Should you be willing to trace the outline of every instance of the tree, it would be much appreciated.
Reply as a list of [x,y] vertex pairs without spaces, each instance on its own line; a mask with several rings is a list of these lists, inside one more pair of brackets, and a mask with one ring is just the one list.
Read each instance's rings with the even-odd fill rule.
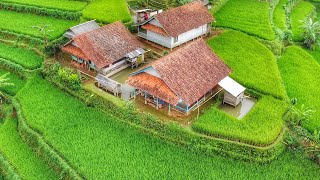
[[47,47],[49,43],[48,44],[49,40],[48,40],[49,38],[48,37],[52,36],[48,33],[53,32],[53,30],[47,29],[51,26],[50,25],[46,25],[44,24],[40,26],[32,26],[32,28],[38,29],[40,34],[41,35],[44,42],[44,46]]
[[319,46],[320,34],[320,22],[313,22],[315,21],[311,18],[309,18],[304,21],[304,25],[302,27],[304,31],[303,35],[304,39],[304,44],[310,49],[314,50],[315,46],[316,45],[318,44]]
[[[0,77],[0,88],[9,86],[13,86],[14,84],[9,82],[10,80],[10,78],[6,77],[10,74],[8,73],[5,74],[1,76]],[[0,90],[0,101],[2,104],[2,96],[4,96],[4,95]]]

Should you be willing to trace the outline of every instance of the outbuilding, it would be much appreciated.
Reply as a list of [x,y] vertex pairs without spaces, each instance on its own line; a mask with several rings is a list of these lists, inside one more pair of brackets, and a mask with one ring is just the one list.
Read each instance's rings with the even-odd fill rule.
[[229,104],[233,106],[236,106],[241,103],[244,97],[244,93],[246,88],[241,85],[228,76],[226,77],[218,83],[219,85],[220,86],[225,90],[224,95],[223,103],[225,103]]

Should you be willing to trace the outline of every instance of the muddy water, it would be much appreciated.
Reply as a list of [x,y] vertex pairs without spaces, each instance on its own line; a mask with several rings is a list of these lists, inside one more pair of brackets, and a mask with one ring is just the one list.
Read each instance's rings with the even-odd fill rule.
[[218,108],[223,111],[239,119],[241,119],[253,108],[257,101],[257,99],[253,98],[245,98],[242,103],[241,103],[236,107],[226,104],[221,104]]

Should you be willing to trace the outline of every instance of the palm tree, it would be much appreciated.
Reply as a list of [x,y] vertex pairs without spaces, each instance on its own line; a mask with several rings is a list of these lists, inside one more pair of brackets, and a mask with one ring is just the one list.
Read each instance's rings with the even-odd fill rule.
[[40,26],[32,26],[32,28],[37,29],[39,30],[39,34],[41,35],[44,42],[44,46],[47,47],[49,43],[49,37],[51,37],[51,35],[49,33],[54,31],[49,29],[50,27],[50,25],[46,25],[44,24]]
[[[10,74],[8,73],[1,75],[0,78],[0,88],[9,86],[13,86],[14,84],[9,82],[10,78],[6,77]],[[2,104],[2,96],[4,96],[4,95],[0,90],[0,101]]]
[[312,18],[309,18],[304,21],[304,25],[302,27],[304,31],[303,35],[304,39],[304,44],[309,48],[313,50],[314,50],[316,44],[319,44],[320,36],[320,22],[314,22]]

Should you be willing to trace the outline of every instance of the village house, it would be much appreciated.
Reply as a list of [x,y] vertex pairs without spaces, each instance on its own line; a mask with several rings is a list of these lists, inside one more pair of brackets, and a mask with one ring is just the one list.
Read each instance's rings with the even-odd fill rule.
[[144,23],[138,26],[138,36],[147,40],[171,49],[182,44],[199,37],[210,33],[211,29],[211,23],[215,20],[211,14],[201,1],[195,1],[182,6],[171,9],[161,13],[157,14]]
[[199,106],[208,99],[214,96],[223,89],[217,84],[227,77],[231,71],[227,65],[223,63],[205,42],[203,39],[199,39],[161,58],[150,65],[130,75],[127,83],[136,89],[136,94],[142,94],[145,99],[145,103],[154,106],[158,109],[168,106],[169,111],[174,109],[185,114],[189,114],[193,110]]
[[130,66],[135,67],[144,62],[144,47],[130,32],[121,22],[116,22],[99,28],[93,20],[89,22],[72,28],[66,32],[65,36],[71,38],[69,42],[62,47],[62,51],[71,55],[72,60],[78,63],[85,68],[95,70],[99,73],[105,75],[119,71]]

